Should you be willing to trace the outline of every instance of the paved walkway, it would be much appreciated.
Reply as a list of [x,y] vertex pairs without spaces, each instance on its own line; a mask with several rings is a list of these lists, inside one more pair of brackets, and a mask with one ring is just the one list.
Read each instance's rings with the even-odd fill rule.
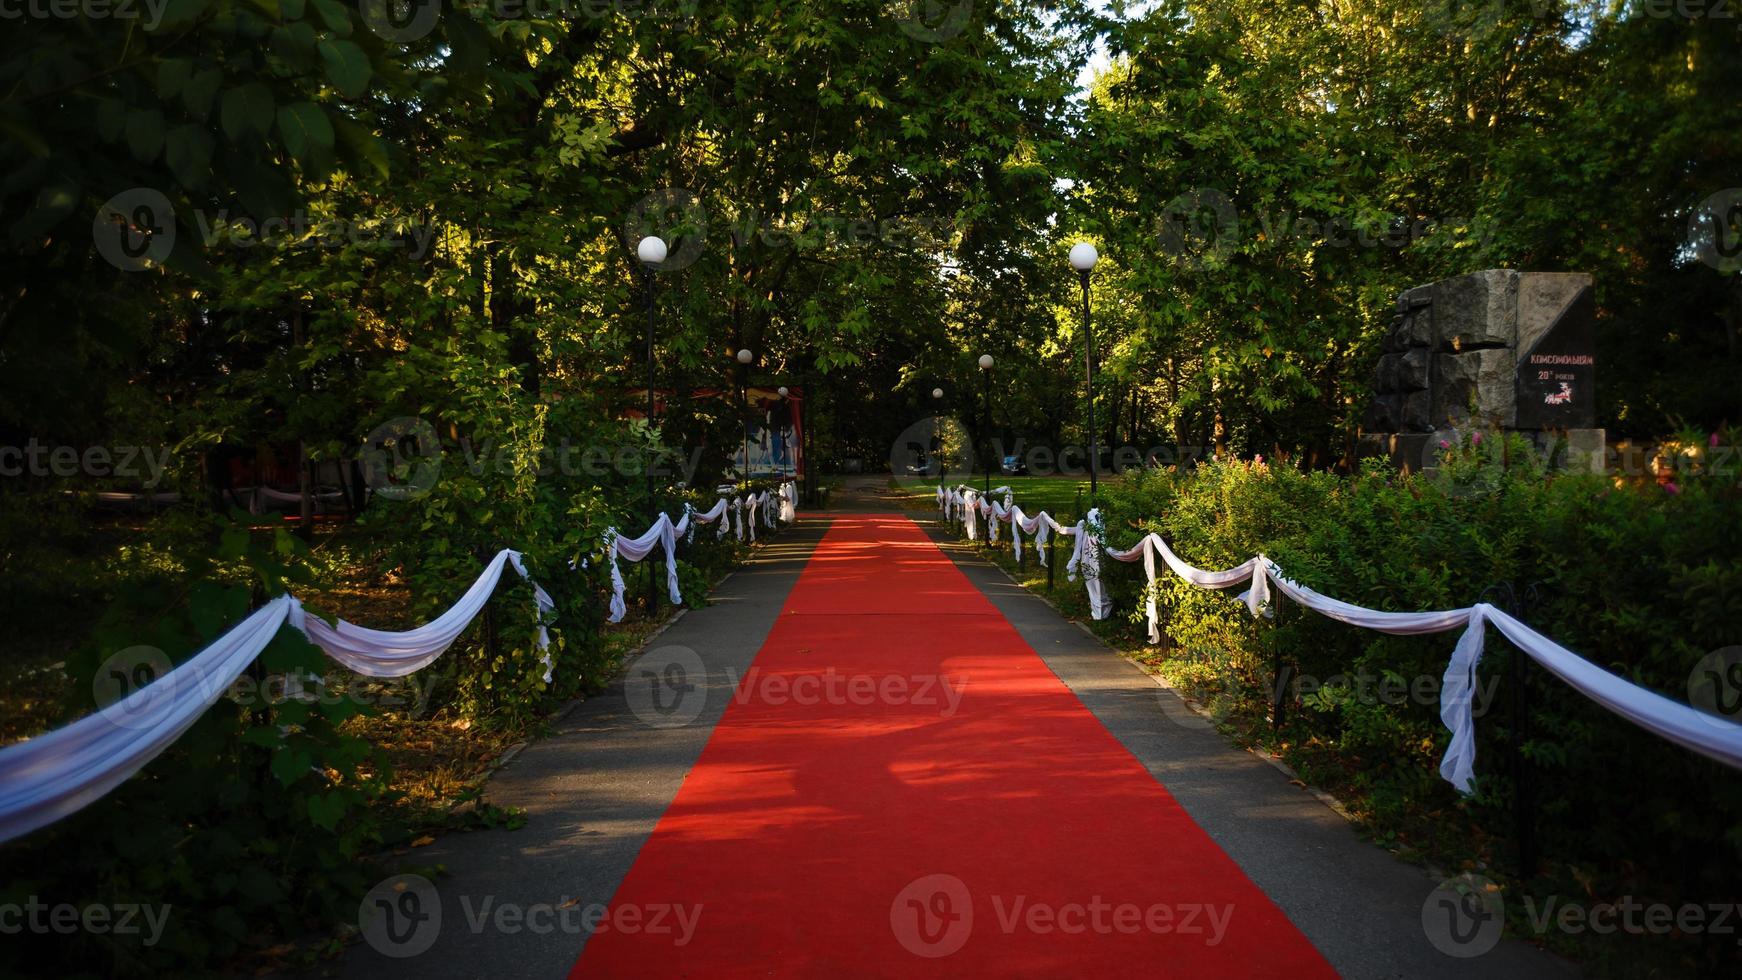
[[[966,550],[904,519],[809,515],[716,592],[714,605],[679,619],[611,691],[578,707],[556,737],[531,745],[491,783],[491,801],[528,809],[525,829],[446,836],[414,857],[449,872],[428,888],[416,878],[387,883],[373,898],[387,909],[344,964],[354,976],[556,977],[578,966],[585,975],[1080,975],[1083,970],[1137,976],[1334,971],[1356,977],[1570,976],[1559,960],[1508,941],[1474,962],[1445,956],[1431,940],[1433,879],[1359,840],[1341,818],[1260,760],[1230,745],[1148,677]],[[744,681],[754,662],[762,677],[865,676],[885,670],[968,680],[957,707],[922,719],[882,701],[824,704]],[[866,612],[849,600],[868,591],[931,617],[973,612],[973,626],[860,619],[845,630],[817,625]],[[1192,904],[1230,910],[1217,943],[1178,927]],[[787,603],[804,603],[803,628],[777,623]],[[976,916],[965,940],[953,925],[966,907]]]

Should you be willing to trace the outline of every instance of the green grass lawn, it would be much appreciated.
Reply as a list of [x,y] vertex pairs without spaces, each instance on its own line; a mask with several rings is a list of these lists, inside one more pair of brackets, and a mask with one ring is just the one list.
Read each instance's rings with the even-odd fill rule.
[[[1086,500],[1088,493],[1088,480],[1074,477],[1060,476],[1005,476],[993,474],[991,487],[1009,486],[1013,493],[1013,500],[1027,513],[1032,514],[1044,509],[1062,523],[1076,520],[1079,506],[1078,492]],[[935,507],[936,482],[910,482],[906,479],[894,482],[898,489],[905,491],[904,496],[915,509]],[[970,480],[964,475],[951,475],[946,483],[951,486],[966,483],[977,488],[985,485],[985,477],[977,474]]]

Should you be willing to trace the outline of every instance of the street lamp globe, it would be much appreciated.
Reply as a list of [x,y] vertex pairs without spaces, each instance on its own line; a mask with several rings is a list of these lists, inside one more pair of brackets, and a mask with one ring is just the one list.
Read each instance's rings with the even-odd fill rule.
[[785,398],[789,395],[789,389],[785,386],[780,386],[777,391],[780,397]]
[[941,399],[944,393],[942,388],[938,387],[933,389],[931,394],[934,399]]
[[1098,262],[1098,252],[1092,244],[1087,242],[1079,242],[1070,249],[1069,260],[1072,267],[1080,272],[1087,272],[1092,270]]
[[988,354],[983,354],[978,359],[978,365],[983,370],[990,370],[994,364],[994,360],[992,356]]
[[663,240],[656,236],[647,236],[640,240],[637,247],[637,255],[642,263],[650,265],[657,265],[664,262],[668,254],[667,245]]
[[748,349],[741,349],[736,352],[736,360],[741,364],[749,364],[753,359],[753,353]]

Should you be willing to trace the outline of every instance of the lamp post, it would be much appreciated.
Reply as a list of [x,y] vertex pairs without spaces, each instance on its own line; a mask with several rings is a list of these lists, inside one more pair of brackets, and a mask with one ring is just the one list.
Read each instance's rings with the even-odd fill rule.
[[750,420],[747,398],[747,381],[750,365],[754,356],[748,348],[737,350],[735,357],[740,367],[738,372],[740,393],[738,407],[743,429],[743,450],[740,474],[740,482],[747,481],[750,461],[748,445],[749,441]]
[[934,387],[931,393],[934,403],[934,417],[933,433],[931,444],[928,448],[928,453],[934,456],[939,469],[938,476],[941,484],[947,474],[944,462],[946,456],[944,444],[944,437],[945,429],[938,422],[938,414],[942,409],[942,400],[944,396],[944,390],[940,387]]
[[990,486],[990,469],[992,461],[991,448],[990,390],[991,372],[994,362],[993,356],[984,353],[977,360],[984,379],[984,390],[983,407],[985,424],[983,429],[987,443],[987,452],[984,478],[983,492],[989,494]]
[[1090,309],[1090,281],[1092,271],[1098,261],[1098,253],[1094,246],[1087,242],[1079,242],[1071,248],[1069,255],[1070,264],[1077,271],[1082,290],[1083,325],[1085,349],[1085,368],[1088,409],[1089,455],[1091,486],[1091,507],[1097,494],[1098,450],[1095,423],[1093,382],[1094,376],[1094,352]]
[[[647,398],[646,419],[651,433],[655,416],[654,338],[655,318],[653,283],[653,273],[666,260],[668,250],[665,241],[655,236],[648,236],[641,239],[637,247],[637,256],[642,264],[643,292],[647,318],[646,335]],[[650,525],[659,519],[651,460],[645,472]],[[652,568],[653,562],[648,560],[648,610],[650,614],[657,608],[657,597]]]
[[788,400],[789,396],[789,388],[785,385],[777,387],[777,393],[786,407],[785,418],[786,425],[777,433],[780,441],[780,445],[783,451],[782,476],[787,477],[788,468],[791,464],[791,448],[787,441],[787,433],[791,427],[791,406]]

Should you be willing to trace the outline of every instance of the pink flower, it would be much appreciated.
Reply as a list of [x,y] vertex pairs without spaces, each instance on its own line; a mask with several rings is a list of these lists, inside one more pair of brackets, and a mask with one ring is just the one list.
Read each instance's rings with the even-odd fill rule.
[[1720,444],[1720,437],[1717,432],[1713,432],[1709,437],[1708,444],[1710,448],[1717,448]]
[[1441,449],[1448,450],[1451,448],[1449,441],[1443,439],[1439,441],[1439,445]]
[[1681,492],[1680,487],[1672,481],[1663,483],[1665,491],[1673,495]]
[[1480,445],[1482,441],[1482,433],[1478,431],[1472,434],[1472,445]]
[[1254,462],[1261,465],[1264,461],[1264,457],[1260,454],[1254,456]]

